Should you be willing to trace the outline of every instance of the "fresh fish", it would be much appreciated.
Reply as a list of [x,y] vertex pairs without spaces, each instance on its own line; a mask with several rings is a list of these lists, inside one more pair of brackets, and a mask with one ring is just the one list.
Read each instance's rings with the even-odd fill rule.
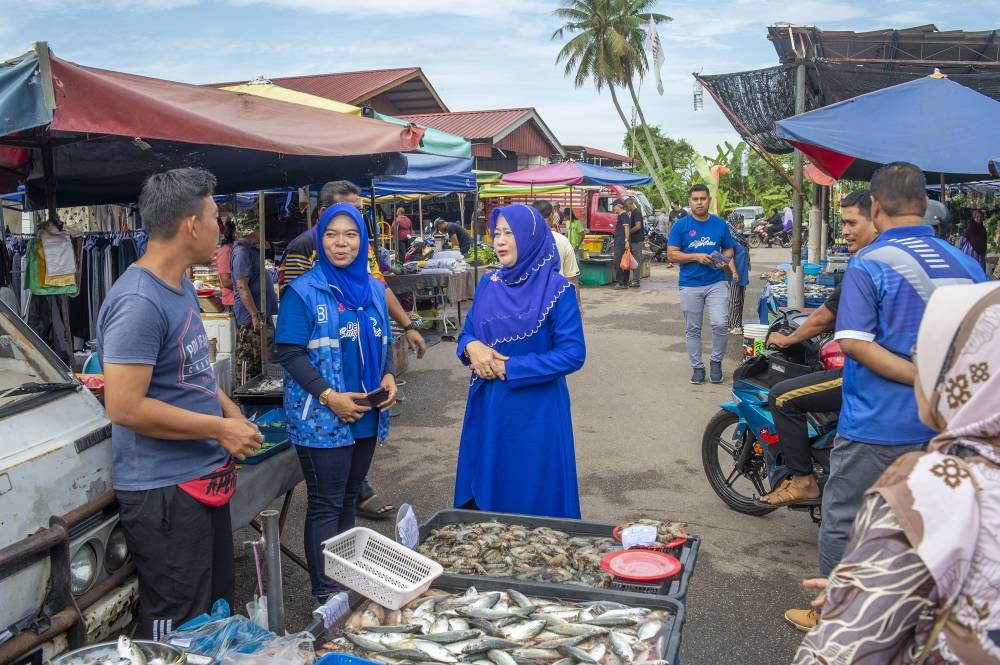
[[504,651],[496,649],[488,651],[488,659],[495,665],[517,665],[517,663],[511,655]]
[[641,621],[641,617],[636,615],[630,615],[607,613],[606,614],[583,622],[593,626],[612,627],[627,626],[637,624]]
[[504,650],[516,648],[521,645],[514,642],[497,638],[484,638],[472,643],[462,651],[464,655],[473,655],[487,652],[491,650]]
[[467,621],[470,627],[480,630],[486,635],[499,636],[500,634],[497,626],[493,623],[485,619],[477,617],[468,617]]
[[562,646],[557,649],[558,652],[579,662],[589,663],[594,664],[598,662],[598,661],[585,651],[574,646]]
[[147,665],[147,660],[145,656],[138,646],[131,641],[127,636],[121,635],[117,642],[117,652],[121,659],[128,661],[128,665]]
[[483,594],[470,604],[472,607],[488,609],[493,607],[497,604],[501,597],[501,592],[492,592]]
[[598,662],[601,662],[604,658],[607,652],[607,648],[604,642],[600,642],[588,651],[588,652],[591,657]]
[[609,634],[609,644],[614,654],[626,663],[632,663],[635,657],[635,655],[627,637],[620,633],[612,630]]
[[354,644],[364,650],[376,653],[384,652],[388,650],[388,647],[380,643],[357,634],[346,633],[345,637]]
[[639,626],[636,636],[641,641],[646,641],[652,639],[662,631],[663,627],[663,622],[655,618],[654,620],[648,621]]
[[589,636],[577,636],[573,637],[567,637],[539,642],[535,646],[540,649],[557,649],[562,646],[575,646],[589,638]]
[[[410,647],[408,648],[393,649],[384,651],[379,654],[379,658],[388,658],[409,661],[421,662],[426,661],[429,655],[418,649]],[[456,660],[451,662],[457,662],[457,658]]]
[[514,589],[508,589],[506,593],[516,603],[518,607],[525,609],[531,609],[535,607],[534,603],[522,593]]
[[378,633],[412,633],[421,632],[422,626],[417,623],[407,623],[407,624],[376,626],[369,627],[364,629],[365,632]]
[[607,633],[607,629],[599,626],[583,624],[566,623],[554,625],[548,627],[549,631],[557,634],[569,636],[586,636],[588,637]]
[[539,634],[546,626],[545,620],[534,620],[521,623],[514,624],[501,629],[503,637],[512,641],[522,643],[527,641]]
[[433,660],[443,663],[454,663],[459,660],[442,646],[434,642],[419,639],[412,642],[413,647],[429,656]]
[[433,623],[428,634],[448,632],[450,628],[449,618],[445,616],[439,616]]
[[470,629],[470,625],[469,621],[463,618],[450,618],[449,621],[449,630],[454,631],[466,630]]
[[554,660],[558,655],[557,651],[534,648],[521,648],[512,650],[510,653],[516,660],[529,661],[529,662]]
[[461,616],[471,618],[479,618],[493,621],[514,616],[526,617],[529,613],[528,610],[520,608],[505,610],[499,610],[486,608],[464,607],[460,607],[455,611]]
[[435,633],[431,633],[421,636],[420,639],[442,644],[449,644],[462,641],[466,641],[483,635],[479,630],[473,629],[450,631]]

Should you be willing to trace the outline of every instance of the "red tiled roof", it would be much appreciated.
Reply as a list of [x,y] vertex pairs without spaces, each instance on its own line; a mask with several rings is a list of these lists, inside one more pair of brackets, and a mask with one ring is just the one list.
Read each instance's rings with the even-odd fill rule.
[[582,151],[589,155],[624,162],[622,163],[633,164],[637,161],[634,158],[621,154],[581,145],[563,145],[568,153],[578,153]]
[[532,108],[516,108],[510,109],[406,115],[400,117],[417,124],[464,137],[470,139],[492,139],[526,115],[532,112]]

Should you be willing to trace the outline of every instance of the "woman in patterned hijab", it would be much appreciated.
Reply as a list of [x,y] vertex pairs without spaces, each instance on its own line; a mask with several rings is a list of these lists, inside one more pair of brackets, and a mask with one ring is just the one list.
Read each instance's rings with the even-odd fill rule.
[[940,288],[933,293],[923,319],[914,355],[917,370],[916,391],[922,421],[940,432],[923,452],[902,456],[868,492],[868,497],[855,522],[847,553],[830,578],[821,620],[804,640],[794,662],[953,663],[1000,664],[1000,282]]

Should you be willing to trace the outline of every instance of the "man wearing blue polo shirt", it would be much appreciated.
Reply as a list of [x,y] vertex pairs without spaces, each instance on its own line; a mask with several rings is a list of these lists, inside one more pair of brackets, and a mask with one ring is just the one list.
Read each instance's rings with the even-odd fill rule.
[[844,277],[835,335],[847,357],[843,373],[843,395],[837,435],[831,455],[831,473],[824,489],[819,544],[820,572],[827,577],[842,557],[852,523],[862,503],[865,492],[900,455],[921,449],[935,434],[919,421],[913,387],[916,369],[910,358],[927,301],[937,286],[969,284],[987,280],[981,266],[945,241],[934,237],[933,227],[922,225],[927,204],[925,175],[916,165],[897,161],[878,170],[871,180],[872,218],[880,236],[851,261]]
[[728,265],[735,280],[740,276],[732,262],[736,243],[725,221],[709,212],[711,199],[708,186],[696,183],[689,191],[690,214],[677,220],[671,229],[668,239],[668,261],[680,265],[679,281],[681,305],[686,324],[685,339],[692,371],[691,384],[702,384],[705,380],[705,369],[702,359],[701,332],[705,308],[707,309],[712,330],[712,350],[710,358],[710,378],[712,383],[721,383],[723,379],[722,364],[729,334],[728,321],[729,291],[724,270]]

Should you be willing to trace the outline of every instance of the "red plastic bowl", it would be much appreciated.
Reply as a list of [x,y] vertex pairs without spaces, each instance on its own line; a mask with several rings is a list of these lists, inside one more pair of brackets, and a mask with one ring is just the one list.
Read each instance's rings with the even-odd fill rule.
[[[686,535],[674,539],[666,543],[662,543],[655,545],[647,545],[637,546],[632,549],[655,551],[675,551],[686,543],[688,539]],[[631,525],[631,523],[624,523],[613,528],[612,535],[619,543],[622,542],[621,533],[622,528]]]
[[601,558],[600,565],[603,570],[616,577],[624,580],[638,582],[653,582],[668,579],[678,574],[682,568],[682,564],[674,557],[660,552],[633,549],[609,553]]

